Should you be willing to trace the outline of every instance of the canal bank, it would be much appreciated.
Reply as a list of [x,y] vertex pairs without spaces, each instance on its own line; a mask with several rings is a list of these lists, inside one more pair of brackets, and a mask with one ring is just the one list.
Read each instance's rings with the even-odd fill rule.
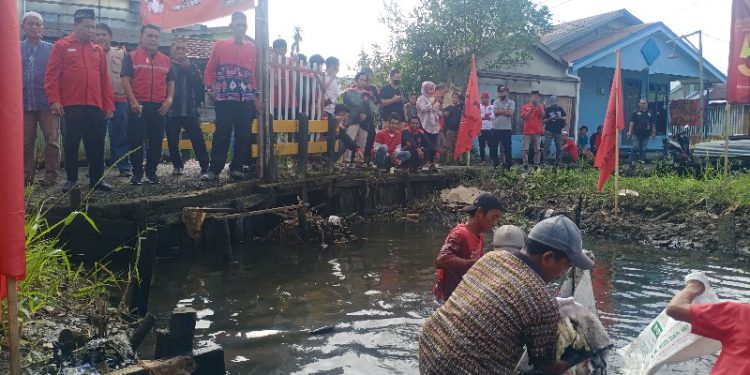
[[[325,259],[331,250],[317,248],[322,241],[332,249],[341,247],[320,234],[318,223],[334,212],[350,223],[366,221],[368,227],[379,228],[386,222],[411,231],[411,235],[400,239],[426,246],[433,253],[451,226],[465,218],[457,209],[462,205],[443,202],[440,192],[463,184],[499,194],[508,206],[500,221],[528,228],[546,211],[567,213],[575,218],[579,211],[583,230],[592,238],[604,238],[617,243],[638,243],[642,251],[654,252],[654,245],[676,250],[695,250],[688,257],[724,250],[719,246],[720,218],[730,211],[734,216],[735,240],[740,250],[747,245],[747,205],[742,199],[729,205],[737,185],[746,182],[747,176],[741,176],[727,184],[730,190],[718,190],[715,180],[701,181],[670,176],[646,176],[623,181],[625,186],[639,194],[630,193],[622,198],[622,212],[616,216],[612,213],[611,191],[600,194],[594,192],[595,176],[589,170],[575,169],[500,172],[485,168],[448,167],[436,174],[414,175],[366,171],[265,184],[258,181],[197,185],[188,191],[169,191],[161,185],[156,195],[144,194],[145,190],[136,190],[134,198],[96,193],[88,197],[72,195],[62,197],[49,215],[65,215],[72,210],[86,210],[98,227],[94,228],[80,217],[63,232],[62,240],[84,259],[105,260],[113,265],[136,266],[140,278],[127,293],[131,307],[137,312],[158,311],[163,296],[156,291],[177,278],[168,267],[176,261],[184,274],[201,273],[202,267],[220,264],[220,273],[243,274],[248,266],[262,275],[269,264],[256,268],[254,257],[276,251],[273,241],[292,243],[298,247],[295,265],[320,269],[318,258]],[[265,336],[306,337],[311,329],[337,327],[313,313],[308,325],[298,330],[288,327],[250,332],[251,339],[266,340]],[[183,223],[183,212],[186,207],[201,209],[208,213],[197,240],[190,237]],[[290,307],[274,307],[273,311],[285,311],[300,303],[311,310],[328,299],[328,285],[306,284],[306,288],[321,288],[322,298],[311,298],[311,302],[289,299]],[[268,285],[255,282],[253,276],[239,284],[261,304]],[[200,325],[209,312],[201,299],[194,299]],[[433,280],[432,260],[425,256],[426,268],[414,271]],[[360,229],[352,238],[369,238],[370,232]],[[359,241],[348,247],[367,249],[371,243]],[[295,278],[279,270],[268,278],[280,277]],[[244,361],[227,353],[226,360]],[[678,258],[683,251],[664,253]],[[279,260],[279,267],[288,266],[286,260]],[[423,233],[432,233],[429,241],[422,237]],[[399,236],[392,236],[391,243],[399,242]],[[172,293],[179,295],[179,284]],[[162,326],[168,317],[161,316]]]

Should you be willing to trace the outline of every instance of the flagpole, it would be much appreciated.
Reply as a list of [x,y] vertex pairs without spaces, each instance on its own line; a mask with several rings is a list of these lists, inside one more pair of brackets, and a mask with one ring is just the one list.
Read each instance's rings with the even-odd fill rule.
[[11,276],[6,276],[7,287],[8,325],[9,332],[8,336],[10,375],[21,375],[20,335],[20,329],[18,319],[18,302],[16,288],[17,281],[15,277]]
[[723,175],[725,182],[728,177],[729,172],[728,153],[729,139],[731,106],[728,100],[726,104],[725,125],[724,134],[725,138],[724,147],[724,173]]
[[467,168],[470,167],[470,158],[471,152],[469,152],[471,151],[467,152],[467,165],[466,163]]
[[[623,113],[619,112],[620,106],[620,95],[615,95],[616,103],[616,109],[618,109],[617,116],[618,116],[615,121],[614,131],[615,133],[615,180],[614,184],[615,202],[615,207],[614,209],[615,215],[619,214],[619,179],[620,175],[619,171],[620,143],[620,130],[617,125],[619,120]],[[621,80],[617,83],[620,87],[618,91],[620,94],[622,91],[621,84]],[[618,68],[620,63],[620,58],[618,53],[617,57],[618,63]]]

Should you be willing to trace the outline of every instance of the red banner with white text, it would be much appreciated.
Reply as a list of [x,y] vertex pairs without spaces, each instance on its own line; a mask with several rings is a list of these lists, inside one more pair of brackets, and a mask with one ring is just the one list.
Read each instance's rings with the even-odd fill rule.
[[228,16],[235,12],[243,11],[254,8],[255,0],[141,0],[140,10],[143,24],[153,24],[158,25],[165,29],[172,29],[208,21]]
[[750,1],[746,0],[733,0],[731,25],[730,44],[730,51],[727,82],[727,99],[730,104],[750,104]]

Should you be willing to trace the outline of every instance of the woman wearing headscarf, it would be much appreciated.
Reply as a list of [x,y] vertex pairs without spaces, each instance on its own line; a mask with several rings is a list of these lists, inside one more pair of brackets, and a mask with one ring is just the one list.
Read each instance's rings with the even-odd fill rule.
[[436,85],[430,81],[424,81],[421,87],[421,94],[416,103],[417,111],[425,133],[426,143],[426,155],[427,163],[422,170],[428,170],[435,167],[435,155],[437,148],[441,128],[439,119],[442,111],[442,105],[434,96]]

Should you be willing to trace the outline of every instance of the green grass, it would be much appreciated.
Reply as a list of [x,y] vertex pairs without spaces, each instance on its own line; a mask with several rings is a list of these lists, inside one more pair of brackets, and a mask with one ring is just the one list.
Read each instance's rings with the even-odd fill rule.
[[[636,210],[649,208],[659,211],[682,211],[701,203],[717,211],[729,208],[740,209],[750,208],[750,173],[733,173],[725,181],[721,176],[720,170],[709,165],[699,178],[686,177],[656,169],[650,172],[640,171],[635,177],[620,177],[620,189],[628,189],[638,192],[639,197],[625,197],[620,201],[624,209]],[[541,202],[552,199],[576,198],[582,194],[590,201],[598,202],[603,205],[614,206],[614,175],[606,183],[601,193],[597,193],[598,170],[585,167],[566,169],[544,169],[527,173],[517,170],[506,172],[487,170],[474,177],[464,180],[465,185],[476,186],[481,189],[500,192],[510,190],[524,194],[531,201]]]

